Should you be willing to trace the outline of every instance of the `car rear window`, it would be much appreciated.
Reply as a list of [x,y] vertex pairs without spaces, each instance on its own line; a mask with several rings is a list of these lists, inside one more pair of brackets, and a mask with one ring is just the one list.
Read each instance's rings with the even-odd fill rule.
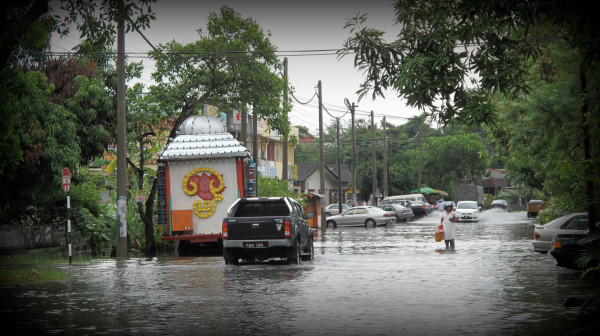
[[289,216],[290,214],[289,209],[287,205],[283,200],[278,201],[274,201],[264,201],[242,202],[239,204],[234,217],[243,217],[266,216]]

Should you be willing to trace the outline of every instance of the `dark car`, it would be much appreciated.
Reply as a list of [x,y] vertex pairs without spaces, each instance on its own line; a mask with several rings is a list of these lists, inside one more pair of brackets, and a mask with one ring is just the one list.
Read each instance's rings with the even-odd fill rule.
[[500,199],[496,200],[493,200],[489,207],[492,209],[501,209],[508,212],[511,212],[511,209],[509,204],[506,200]]
[[409,206],[412,210],[415,217],[419,217],[427,215],[431,213],[432,209],[430,204],[422,202],[410,201]]
[[[581,255],[584,246],[579,243],[584,239],[590,236],[589,229],[585,233],[575,234],[555,234],[552,244],[552,247],[549,252],[554,257],[557,262],[557,265],[563,267],[573,269],[581,269],[577,262],[578,259]],[[587,265],[588,267],[597,266],[598,264],[598,260],[596,260]],[[595,226],[600,229],[600,221]]]

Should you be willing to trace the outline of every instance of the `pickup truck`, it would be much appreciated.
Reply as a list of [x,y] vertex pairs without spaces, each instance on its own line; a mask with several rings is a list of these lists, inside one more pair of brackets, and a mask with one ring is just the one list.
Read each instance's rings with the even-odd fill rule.
[[296,201],[287,197],[260,197],[258,198],[239,198],[229,207],[227,217],[223,219],[222,229],[223,243],[223,254],[226,264],[238,265],[240,261],[246,262],[263,261],[277,258],[286,260],[288,264],[299,264],[301,260],[310,261],[314,259],[313,235],[304,215],[302,206]]
[[540,211],[546,208],[547,208],[548,204],[544,203],[544,201],[540,200],[530,200],[527,204],[527,217],[530,218],[535,218],[539,212]]

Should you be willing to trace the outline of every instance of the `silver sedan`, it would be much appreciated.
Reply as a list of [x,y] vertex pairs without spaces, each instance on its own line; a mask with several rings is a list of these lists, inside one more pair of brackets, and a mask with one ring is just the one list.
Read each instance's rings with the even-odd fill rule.
[[553,220],[543,225],[536,224],[534,230],[534,239],[532,243],[533,245],[534,251],[546,254],[551,248],[553,239],[556,234],[584,234],[589,227],[588,214],[586,213],[572,213]]
[[411,208],[408,208],[403,206],[399,204],[385,204],[383,205],[378,206],[385,211],[393,211],[397,221],[404,221],[410,219],[414,217],[414,214]]
[[326,224],[328,228],[336,228],[339,226],[363,226],[369,228],[380,226],[385,226],[395,221],[394,216],[387,212],[377,207],[371,206],[357,206],[349,209],[339,215],[328,217],[327,218]]

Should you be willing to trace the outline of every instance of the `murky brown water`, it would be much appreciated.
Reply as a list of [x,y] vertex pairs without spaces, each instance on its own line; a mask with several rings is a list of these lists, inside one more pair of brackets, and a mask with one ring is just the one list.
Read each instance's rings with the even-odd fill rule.
[[315,243],[315,262],[305,262],[301,265],[259,264],[228,266],[219,257],[132,259],[122,262],[104,261],[62,267],[73,276],[68,280],[50,284],[1,287],[2,314],[13,334],[102,335],[274,335],[539,335],[561,335],[583,323],[578,308],[564,308],[562,303],[566,296],[588,293],[592,284],[578,280],[579,273],[556,266],[551,256],[532,253],[531,242],[533,222],[523,213],[484,212],[479,223],[460,223],[454,254],[440,251],[444,243],[434,243],[433,234],[439,220],[439,213],[416,221],[397,224],[394,228],[347,228],[329,230],[325,238]]

